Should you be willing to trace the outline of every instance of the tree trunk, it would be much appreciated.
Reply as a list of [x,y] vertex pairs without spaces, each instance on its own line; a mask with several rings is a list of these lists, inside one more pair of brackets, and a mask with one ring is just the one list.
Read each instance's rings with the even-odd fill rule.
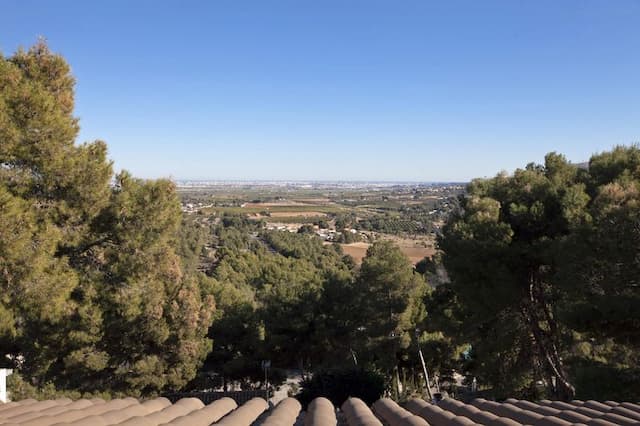
[[523,316],[530,330],[544,369],[547,374],[547,382],[556,397],[563,400],[571,400],[575,395],[575,388],[570,382],[561,359],[558,348],[559,333],[556,322],[552,315],[548,305],[544,299],[542,286],[535,273],[531,273],[529,278],[528,293],[528,303],[522,309]]

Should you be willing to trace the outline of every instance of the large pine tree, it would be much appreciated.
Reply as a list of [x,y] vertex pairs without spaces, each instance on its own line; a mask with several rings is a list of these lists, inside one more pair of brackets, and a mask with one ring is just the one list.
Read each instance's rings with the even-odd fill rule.
[[147,394],[166,389],[177,389],[193,377],[198,366],[210,349],[210,342],[206,337],[214,304],[210,294],[195,271],[185,268],[177,251],[181,212],[174,185],[168,180],[147,181],[133,178],[126,171],[114,176],[105,143],[99,141],[78,145],[76,141],[79,129],[78,119],[74,115],[74,80],[64,59],[50,51],[43,41],[26,51],[20,50],[11,57],[0,58],[0,357],[19,369],[22,376],[37,387],[51,382],[59,389]]
[[449,334],[472,344],[473,369],[483,383],[492,385],[497,396],[520,394],[530,397],[537,396],[536,382],[546,383],[550,397],[569,399],[576,395],[582,398],[629,398],[638,393],[638,362],[640,295],[637,276],[640,271],[640,148],[622,147],[592,157],[587,168],[577,167],[558,154],[547,154],[544,165],[530,164],[511,175],[501,174],[491,179],[475,179],[469,186],[460,211],[449,220],[440,239],[444,262],[452,281],[437,291],[447,303]]

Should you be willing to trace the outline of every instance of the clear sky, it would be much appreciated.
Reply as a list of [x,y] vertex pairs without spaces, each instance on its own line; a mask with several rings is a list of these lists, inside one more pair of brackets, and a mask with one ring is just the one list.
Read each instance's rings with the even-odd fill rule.
[[558,150],[577,163],[614,145],[640,142],[640,0],[509,0],[499,1],[357,0],[61,1],[3,0],[0,4],[0,49],[5,56],[34,43],[39,35],[47,37],[50,47],[67,58],[77,79],[76,113],[81,120],[81,140],[105,139],[117,169],[126,168],[138,176],[178,178],[461,181],[542,161],[545,153]]

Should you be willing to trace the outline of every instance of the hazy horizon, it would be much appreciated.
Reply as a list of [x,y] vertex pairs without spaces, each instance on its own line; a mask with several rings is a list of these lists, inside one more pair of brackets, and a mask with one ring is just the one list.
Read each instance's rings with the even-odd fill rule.
[[424,185],[439,184],[465,184],[469,181],[423,181],[401,180],[380,180],[370,179],[366,180],[348,179],[262,179],[258,178],[254,179],[226,179],[206,178],[184,179],[171,176],[172,180],[179,183],[185,183],[189,182],[198,183],[203,183],[207,182],[224,184],[227,183],[285,183],[306,184],[345,183],[381,184],[420,184]]

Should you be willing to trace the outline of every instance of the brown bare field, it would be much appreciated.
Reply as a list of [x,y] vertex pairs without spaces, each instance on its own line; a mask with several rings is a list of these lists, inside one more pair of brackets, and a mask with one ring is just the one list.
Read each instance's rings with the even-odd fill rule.
[[[414,245],[410,246],[400,245],[401,250],[410,260],[414,264],[415,264],[427,256],[432,256],[436,251],[430,247],[417,247]],[[367,250],[370,245],[369,243],[359,242],[358,243],[344,244],[340,244],[345,254],[352,256],[356,261],[356,263],[360,264],[365,256]]]
[[286,211],[282,212],[271,212],[270,215],[272,217],[298,217],[321,216],[326,216],[326,213],[319,212],[315,211],[301,212],[292,211],[288,212],[289,211]]
[[433,248],[417,247],[401,247],[401,249],[405,255],[409,258],[414,265],[425,257],[427,256],[431,257],[435,254],[435,250]]
[[347,254],[351,256],[355,259],[356,263],[360,264],[365,256],[368,248],[370,244],[366,243],[358,242],[359,243],[344,244],[340,244],[345,254]]

